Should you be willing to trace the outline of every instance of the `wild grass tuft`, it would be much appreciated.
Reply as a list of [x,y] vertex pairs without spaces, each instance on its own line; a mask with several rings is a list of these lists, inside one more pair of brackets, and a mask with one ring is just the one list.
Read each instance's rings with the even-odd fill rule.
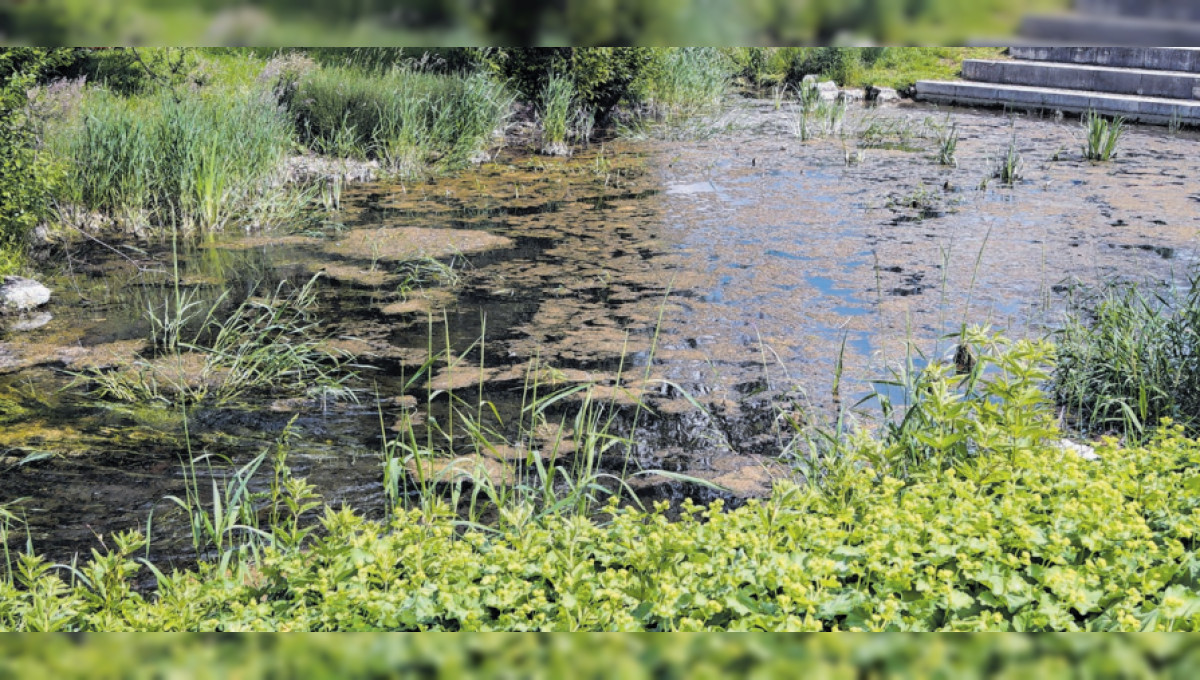
[[1006,186],[1012,186],[1023,177],[1024,169],[1023,159],[1017,147],[1016,135],[1014,131],[1005,153],[998,161],[993,170],[993,177],[997,178]]
[[940,165],[957,167],[957,145],[959,137],[957,124],[952,124],[947,128],[943,127],[939,132],[937,141],[938,141],[937,161]]
[[570,152],[567,143],[567,138],[570,131],[572,114],[575,104],[575,93],[573,80],[567,76],[551,75],[547,80],[540,94],[538,105],[538,113],[541,120],[543,140],[543,152],[553,155],[566,155]]
[[1116,155],[1117,148],[1124,129],[1124,118],[1120,117],[1110,120],[1099,115],[1094,112],[1090,112],[1082,119],[1086,132],[1086,142],[1083,150],[1086,159],[1093,161],[1109,161]]
[[1156,427],[1164,416],[1194,427],[1200,423],[1200,277],[1193,278],[1185,292],[1172,287],[1153,292],[1133,284],[1115,284],[1099,291],[1085,292],[1075,303],[1057,339],[1059,359],[1052,388],[1059,402],[1069,410],[1081,429],[1098,432],[1115,431],[1137,438]]
[[817,139],[841,132],[846,112],[846,105],[844,101],[833,101],[823,98],[814,81],[799,83],[795,88],[796,99],[792,104],[792,133],[802,141]]
[[290,106],[303,141],[320,153],[361,158],[378,158],[402,177],[461,167],[487,146],[493,134],[507,117],[512,99],[505,89],[483,75],[441,75],[400,67],[379,74],[346,67],[327,67],[308,73],[299,81]]
[[185,294],[163,301],[161,308],[150,307],[151,339],[158,356],[137,359],[129,366],[112,370],[90,370],[76,376],[93,384],[97,396],[123,401],[159,403],[167,406],[174,403],[222,405],[251,392],[290,393],[327,400],[331,397],[354,400],[356,396],[347,385],[354,374],[344,369],[345,356],[325,346],[316,333],[317,322],[310,313],[316,304],[316,276],[296,289],[283,282],[264,299],[248,298],[221,319],[224,296],[207,305]]
[[303,203],[282,187],[283,163],[294,141],[290,123],[274,103],[260,93],[248,89],[207,92],[185,90],[125,98],[102,90],[91,90],[85,99],[83,116],[50,129],[48,147],[68,162],[69,176],[63,183],[58,200],[124,217],[139,226],[175,225],[186,231],[219,231],[231,226],[266,226],[295,216]]

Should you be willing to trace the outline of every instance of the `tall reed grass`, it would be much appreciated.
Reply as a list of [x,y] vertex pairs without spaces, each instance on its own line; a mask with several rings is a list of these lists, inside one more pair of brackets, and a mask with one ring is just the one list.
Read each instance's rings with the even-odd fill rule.
[[1172,287],[1155,291],[1132,284],[1116,284],[1098,291],[1086,292],[1075,302],[1058,338],[1058,364],[1052,385],[1057,400],[1070,410],[1080,429],[1099,432],[1115,431],[1137,438],[1157,426],[1161,418],[1168,417],[1194,427],[1200,423],[1200,277],[1194,277],[1185,291]]
[[715,48],[693,48],[668,49],[659,51],[656,64],[647,74],[640,95],[646,109],[656,118],[663,120],[672,120],[689,117],[713,109],[722,101],[729,89],[735,64],[721,51]]
[[176,226],[185,231],[219,231],[231,226],[266,226],[295,216],[304,202],[293,192],[282,188],[282,171],[294,138],[288,117],[267,96],[248,89],[203,92],[188,90],[176,92],[162,91],[146,96],[122,97],[98,88],[88,92],[81,116],[49,130],[47,145],[68,164],[69,174],[60,191],[59,200],[124,217],[142,227]]
[[484,149],[508,114],[512,99],[505,89],[484,75],[440,75],[399,67],[380,73],[346,67],[326,67],[309,73],[299,82],[290,106],[303,141],[319,153],[379,159],[400,175],[417,175],[431,170],[452,169],[465,165],[474,154]]

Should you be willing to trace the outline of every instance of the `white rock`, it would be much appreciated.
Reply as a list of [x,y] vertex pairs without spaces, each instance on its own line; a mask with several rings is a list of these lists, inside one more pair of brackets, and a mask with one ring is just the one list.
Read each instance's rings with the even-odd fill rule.
[[867,90],[867,100],[879,103],[886,103],[898,101],[900,97],[897,91],[893,88],[876,86],[872,85]]
[[45,304],[50,300],[51,292],[47,287],[34,280],[17,276],[5,276],[0,287],[0,308],[4,311],[22,311],[35,308]]
[[1084,459],[1090,461],[1099,460],[1100,456],[1096,454],[1093,447],[1083,444],[1079,444],[1067,439],[1062,439],[1059,443],[1059,448],[1064,451],[1075,453]]
[[831,101],[836,100],[839,95],[839,89],[836,83],[832,81],[826,81],[817,83],[816,87],[820,97],[822,100]]
[[857,102],[865,99],[865,92],[861,89],[848,89],[840,90],[839,97],[840,100],[848,102]]

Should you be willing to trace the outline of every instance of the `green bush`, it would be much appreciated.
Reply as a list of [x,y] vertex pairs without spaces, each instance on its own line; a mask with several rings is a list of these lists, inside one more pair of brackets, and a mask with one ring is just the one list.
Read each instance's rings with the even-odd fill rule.
[[657,58],[654,50],[650,48],[620,47],[596,48],[510,48],[497,50],[488,56],[488,66],[500,77],[510,83],[522,99],[529,102],[537,101],[551,74],[569,74],[574,80],[574,89],[580,102],[594,113],[599,124],[606,123],[617,105],[624,100],[637,102],[638,96],[638,84],[656,64]]
[[36,48],[0,49],[0,275],[20,267],[27,234],[46,216],[54,190],[60,177],[59,167],[40,151],[37,122],[27,115],[27,90],[70,59],[71,51]]
[[1168,423],[1143,447],[1121,448],[1111,439],[1097,445],[1098,460],[1086,459],[1059,442],[1052,409],[1037,386],[1050,351],[1044,343],[1014,343],[971,333],[979,358],[964,382],[936,365],[914,383],[915,414],[878,437],[860,432],[838,444],[839,461],[814,453],[807,466],[808,485],[780,481],[771,496],[727,511],[719,500],[705,509],[688,501],[671,510],[664,501],[648,512],[610,503],[597,518],[505,507],[494,527],[461,526],[449,505],[430,504],[417,511],[398,508],[387,523],[367,520],[348,509],[327,508],[305,547],[284,538],[242,558],[158,576],[157,593],[146,596],[130,587],[145,542],[136,532],[111,537],[116,550],[66,572],[25,554],[0,587],[0,628],[8,630],[818,630],[927,631],[1197,630],[1200,626],[1200,561],[1195,554],[1200,518],[1200,443]]
[[787,81],[794,84],[801,82],[805,76],[813,75],[823,79],[830,79],[844,86],[858,83],[864,68],[861,48],[835,47],[819,47],[797,52],[788,68]]

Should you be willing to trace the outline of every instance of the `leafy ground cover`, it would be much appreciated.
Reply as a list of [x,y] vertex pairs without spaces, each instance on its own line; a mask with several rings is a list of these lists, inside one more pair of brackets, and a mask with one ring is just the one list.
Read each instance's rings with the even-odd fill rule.
[[[80,565],[54,566],[31,554],[14,555],[0,590],[0,627],[9,630],[454,630],[672,631],[679,630],[1050,631],[1195,630],[1200,622],[1200,563],[1194,552],[1200,525],[1200,443],[1167,421],[1143,447],[1122,448],[1109,438],[1091,460],[1061,445],[1052,410],[1036,386],[1048,372],[1049,345],[993,339],[992,350],[977,344],[979,361],[964,379],[936,366],[914,387],[917,402],[894,430],[875,435],[859,433],[839,441],[836,457],[811,453],[806,485],[781,480],[771,496],[737,507],[659,504],[645,511],[611,502],[598,513],[536,513],[527,503],[501,508],[495,525],[463,524],[444,502],[397,509],[388,521],[369,521],[347,508],[324,507],[312,533],[295,520],[313,505],[308,487],[289,478],[280,495],[285,511],[271,541],[256,534],[253,552],[230,552],[193,570],[162,574],[140,560],[145,539],[134,531],[111,538],[116,549]],[[134,575],[153,570],[158,588],[146,594],[132,587]]]

